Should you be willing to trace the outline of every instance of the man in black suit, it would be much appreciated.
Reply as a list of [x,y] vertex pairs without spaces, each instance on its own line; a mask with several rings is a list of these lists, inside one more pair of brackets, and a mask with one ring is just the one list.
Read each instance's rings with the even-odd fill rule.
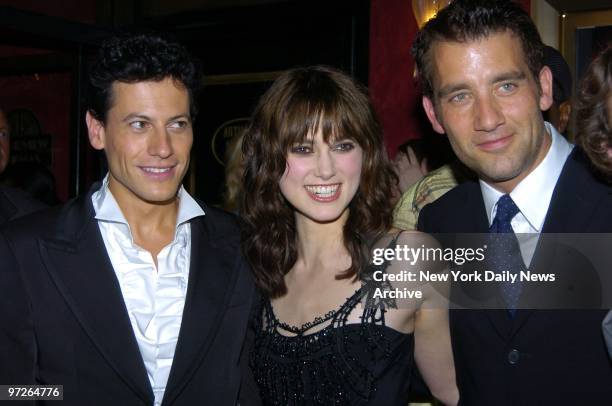
[[[542,64],[542,43],[536,28],[526,13],[512,1],[456,0],[427,23],[416,39],[413,48],[423,92],[423,106],[435,131],[447,135],[458,158],[478,174],[479,181],[466,182],[424,208],[419,217],[419,230],[436,233],[522,233],[537,237],[544,233],[589,232],[610,232],[612,228],[612,189],[594,178],[583,153],[563,139],[551,125],[543,121],[541,110],[548,109],[552,101],[552,79],[550,69]],[[468,405],[562,405],[597,404],[612,399],[612,366],[608,360],[600,329],[605,310],[530,310],[521,308],[521,285],[499,284],[499,291],[505,302],[505,308],[496,310],[455,310],[450,313],[451,332],[461,403]],[[520,244],[521,261],[528,267],[539,258],[535,244]]]
[[149,34],[110,39],[103,44],[91,71],[92,96],[86,119],[91,146],[105,152],[109,169],[107,176],[87,194],[60,207],[11,222],[0,234],[0,384],[62,384],[65,405],[222,405],[249,404],[257,400],[257,394],[249,392],[251,382],[246,359],[249,347],[247,324],[255,287],[239,251],[239,235],[233,216],[198,203],[180,186],[188,167],[193,136],[194,94],[201,80],[195,64],[182,46]]

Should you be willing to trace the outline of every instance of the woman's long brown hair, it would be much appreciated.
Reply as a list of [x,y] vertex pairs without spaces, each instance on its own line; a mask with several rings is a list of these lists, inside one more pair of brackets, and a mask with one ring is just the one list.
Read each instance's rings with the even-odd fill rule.
[[284,277],[297,260],[297,235],[293,208],[281,193],[279,183],[286,167],[286,157],[290,147],[305,140],[309,134],[313,134],[320,129],[326,142],[336,139],[352,139],[363,149],[363,164],[360,186],[349,206],[349,215],[343,230],[344,244],[352,259],[351,266],[336,278],[358,278],[368,262],[369,244],[390,228],[392,219],[391,190],[397,180],[384,148],[381,128],[364,89],[344,73],[328,67],[315,66],[290,70],[280,76],[262,97],[255,109],[243,142],[243,152],[246,163],[241,213],[243,220],[243,251],[251,266],[258,286],[263,293],[273,298],[284,295],[287,291]]

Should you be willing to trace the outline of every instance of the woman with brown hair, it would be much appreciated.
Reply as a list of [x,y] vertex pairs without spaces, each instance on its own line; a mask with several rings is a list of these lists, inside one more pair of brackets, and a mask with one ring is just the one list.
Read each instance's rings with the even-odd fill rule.
[[585,151],[598,170],[612,179],[612,43],[592,62],[581,82],[577,100],[576,123],[577,132],[576,141]]
[[[244,220],[243,250],[252,267],[262,298],[262,305],[256,315],[256,340],[250,362],[264,403],[279,405],[406,405],[415,360],[433,395],[447,404],[455,404],[458,398],[448,329],[447,304],[443,293],[430,284],[411,281],[378,283],[383,275],[399,274],[415,265],[391,256],[381,257],[384,248],[424,246],[432,243],[424,234],[390,231],[392,211],[390,196],[396,179],[384,149],[380,127],[365,92],[348,76],[331,68],[312,67],[291,70],[280,76],[257,104],[243,144],[246,166],[242,213]],[[405,292],[420,292],[419,297],[402,303],[384,295],[396,289]]]
[[[594,59],[581,83],[577,103],[576,123],[577,131],[576,141],[585,151],[594,165],[608,181],[612,183],[612,43],[598,57]],[[611,359],[612,357],[612,311],[609,311],[603,322],[603,332]]]

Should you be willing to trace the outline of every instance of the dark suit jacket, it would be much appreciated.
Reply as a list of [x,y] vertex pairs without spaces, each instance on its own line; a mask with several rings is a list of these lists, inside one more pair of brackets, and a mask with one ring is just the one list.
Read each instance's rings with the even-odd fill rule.
[[[561,405],[602,404],[612,400],[612,365],[609,360],[601,331],[605,310],[518,310],[514,320],[503,310],[452,310],[450,316],[451,334],[461,401],[462,405]],[[594,178],[584,154],[576,147],[565,164],[555,188],[542,231],[546,233],[612,232],[612,189]],[[488,233],[488,222],[481,192],[478,182],[469,182],[459,186],[422,210],[419,220],[419,230],[432,233]]]
[[[118,283],[96,222],[90,193],[65,205],[11,222],[0,233],[0,384],[63,384],[65,405],[152,405],[154,398]],[[205,215],[191,220],[191,262],[186,300],[179,338],[162,405],[236,405],[241,390],[241,405],[257,402],[258,395],[247,391],[252,388],[247,363],[250,339],[246,339],[248,318],[255,293],[253,281],[240,253],[238,230],[232,215],[206,206]]]
[[0,225],[14,219],[46,207],[44,204],[30,198],[23,192],[19,190],[6,187],[0,185]]

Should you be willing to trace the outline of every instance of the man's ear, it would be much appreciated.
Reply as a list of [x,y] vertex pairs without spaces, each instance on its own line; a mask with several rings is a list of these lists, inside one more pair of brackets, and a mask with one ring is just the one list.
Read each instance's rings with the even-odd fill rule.
[[95,149],[99,150],[103,150],[105,145],[105,132],[104,125],[93,116],[90,111],[87,111],[86,116],[86,123],[88,130],[88,136],[91,146]]
[[571,114],[572,107],[571,106],[571,102],[569,99],[559,104],[559,132],[564,133],[567,128]]
[[445,130],[444,129],[438,120],[432,100],[426,96],[422,96],[422,104],[426,114],[434,130],[435,131],[440,134],[444,134]]
[[553,102],[553,96],[552,98],[553,88],[553,79],[551,69],[547,66],[543,66],[539,74],[538,78],[540,86],[541,92],[539,102],[539,106],[541,111],[545,111],[549,109]]

